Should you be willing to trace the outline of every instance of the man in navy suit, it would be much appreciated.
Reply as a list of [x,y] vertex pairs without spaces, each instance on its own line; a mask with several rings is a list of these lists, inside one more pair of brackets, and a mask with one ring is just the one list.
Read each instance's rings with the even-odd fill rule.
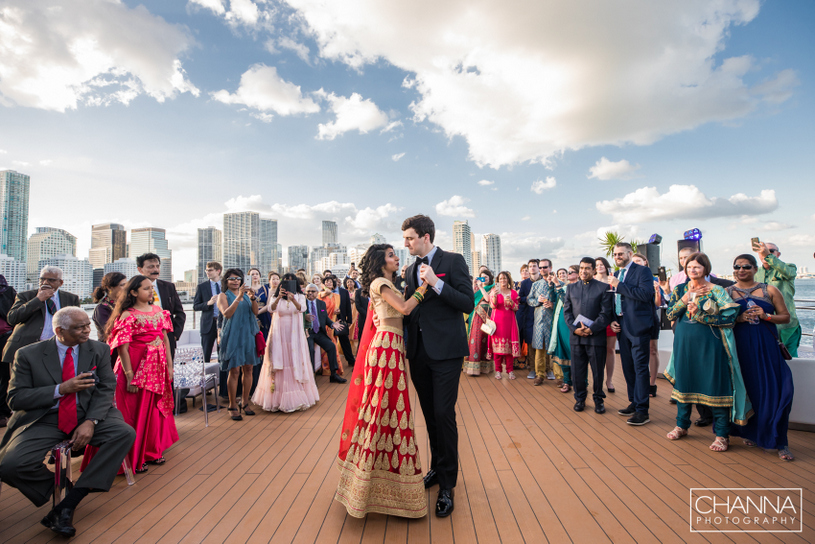
[[213,261],[206,264],[206,274],[208,279],[201,283],[197,287],[193,305],[195,311],[201,312],[200,323],[200,333],[204,362],[210,362],[211,356],[217,337],[221,319],[217,306],[217,298],[221,291],[220,281],[221,283],[222,264]]
[[334,322],[328,317],[327,309],[325,303],[317,298],[317,287],[310,283],[306,288],[307,306],[305,316],[305,327],[308,338],[309,352],[312,359],[312,369],[314,365],[314,343],[326,352],[328,358],[330,371],[330,383],[345,383],[348,381],[338,375],[337,350],[335,345],[326,332],[326,325],[338,330],[343,326]]
[[649,397],[650,375],[649,364],[651,331],[653,326],[655,309],[654,298],[653,276],[649,268],[632,262],[633,252],[631,244],[621,242],[614,246],[613,257],[619,270],[610,279],[610,284],[616,291],[614,298],[614,306],[617,322],[611,326],[616,333],[620,347],[620,355],[630,403],[628,407],[618,411],[619,415],[629,416],[627,423],[631,425],[643,425],[649,422]]

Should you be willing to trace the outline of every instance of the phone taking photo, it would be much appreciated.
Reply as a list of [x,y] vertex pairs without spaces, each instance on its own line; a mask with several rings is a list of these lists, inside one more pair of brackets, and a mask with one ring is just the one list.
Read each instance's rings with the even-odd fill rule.
[[751,238],[751,244],[754,249],[758,249],[760,244],[760,240],[759,237],[755,237]]
[[658,272],[657,274],[659,281],[663,282],[667,280],[667,276],[665,267],[664,266],[660,266],[659,268],[658,266]]

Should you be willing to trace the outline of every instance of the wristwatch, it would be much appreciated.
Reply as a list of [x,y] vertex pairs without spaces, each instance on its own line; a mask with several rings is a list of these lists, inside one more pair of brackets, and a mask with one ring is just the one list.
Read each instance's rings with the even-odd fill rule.
[[91,421],[94,425],[95,427],[99,422],[99,420],[95,419],[91,420]]

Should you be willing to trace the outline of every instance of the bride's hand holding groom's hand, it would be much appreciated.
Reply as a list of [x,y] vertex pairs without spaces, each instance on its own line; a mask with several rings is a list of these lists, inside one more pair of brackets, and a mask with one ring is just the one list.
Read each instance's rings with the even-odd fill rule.
[[422,264],[420,271],[420,278],[425,284],[429,284],[431,287],[435,286],[439,278],[436,275],[432,267],[426,264]]

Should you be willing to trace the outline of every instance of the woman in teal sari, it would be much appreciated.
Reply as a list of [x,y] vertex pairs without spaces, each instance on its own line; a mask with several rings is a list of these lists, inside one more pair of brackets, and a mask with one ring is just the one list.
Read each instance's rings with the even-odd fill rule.
[[677,401],[676,426],[666,437],[675,441],[688,434],[692,404],[702,404],[712,408],[716,438],[709,448],[720,453],[728,449],[731,423],[744,426],[752,413],[742,378],[732,329],[740,309],[723,288],[705,280],[711,270],[710,261],[704,253],[695,253],[686,260],[685,271],[690,281],[673,289],[668,309],[668,319],[676,322],[671,360],[664,375],[675,386],[671,396]]
[[[556,304],[551,336],[548,347],[548,352],[552,359],[554,372],[556,379],[556,385],[560,387],[560,392],[567,393],[571,390],[572,383],[571,379],[570,331],[565,320],[563,308],[563,303],[568,285],[578,280],[578,270],[576,265],[571,265],[568,270],[560,269],[557,274],[561,284],[551,291],[555,296]],[[561,278],[561,271],[565,272],[565,276]]]
[[464,372],[468,375],[477,376],[483,373],[490,373],[493,369],[493,365],[487,358],[487,353],[489,336],[481,330],[481,326],[486,322],[490,315],[489,298],[489,293],[495,284],[493,272],[485,268],[481,275],[486,281],[481,282],[479,277],[475,281],[478,287],[474,294],[475,304],[474,310],[469,316],[467,321],[468,333],[469,354],[463,365]]

